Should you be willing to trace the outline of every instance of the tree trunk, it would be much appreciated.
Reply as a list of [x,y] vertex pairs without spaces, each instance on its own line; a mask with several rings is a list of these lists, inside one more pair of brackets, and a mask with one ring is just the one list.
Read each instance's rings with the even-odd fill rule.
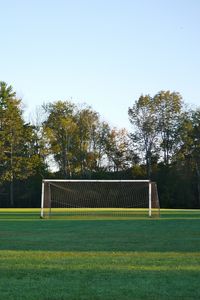
[[11,171],[11,175],[10,190],[10,206],[13,207],[14,207],[14,194],[13,185],[14,181],[13,174],[14,173],[13,170],[13,142],[11,142],[11,146],[10,159]]
[[13,185],[14,187],[13,181],[13,177],[10,183],[10,207],[14,207],[14,192]]
[[151,152],[149,151],[147,151],[146,158],[146,164],[147,176],[149,180],[151,177]]

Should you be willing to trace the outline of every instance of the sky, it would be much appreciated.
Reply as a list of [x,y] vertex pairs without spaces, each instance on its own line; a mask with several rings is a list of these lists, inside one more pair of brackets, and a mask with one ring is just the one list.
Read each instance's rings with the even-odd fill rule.
[[12,86],[25,105],[26,117],[32,113],[38,105],[59,100],[69,100],[75,103],[87,103],[96,111],[100,113],[102,119],[108,122],[111,126],[130,128],[127,111],[141,95],[149,94],[153,96],[161,90],[167,90],[179,92],[186,103],[196,106],[200,104],[200,0],[194,0],[34,0],[0,0],[0,8],[1,12],[0,23],[1,32],[0,39],[0,80]]

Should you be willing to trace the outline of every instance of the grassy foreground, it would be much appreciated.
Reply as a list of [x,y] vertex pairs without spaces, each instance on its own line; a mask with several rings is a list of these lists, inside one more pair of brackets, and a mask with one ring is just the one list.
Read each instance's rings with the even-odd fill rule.
[[74,220],[58,219],[40,220],[38,210],[0,210],[0,299],[38,299],[42,300],[81,299],[103,299],[107,300],[140,299],[200,299],[199,283],[200,279],[200,210],[191,211],[165,210],[161,212],[161,219],[140,218],[123,220]]

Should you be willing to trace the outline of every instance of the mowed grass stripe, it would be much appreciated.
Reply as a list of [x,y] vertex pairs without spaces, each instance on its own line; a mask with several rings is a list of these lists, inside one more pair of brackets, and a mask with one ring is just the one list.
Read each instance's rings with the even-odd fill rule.
[[9,270],[13,269],[24,270],[30,269],[35,270],[45,269],[60,270],[99,270],[122,271],[126,270],[137,271],[144,271],[148,270],[153,271],[196,271],[200,271],[200,252],[187,253],[169,252],[161,253],[163,252],[124,252],[120,251],[114,252],[105,251],[97,252],[99,251],[67,252],[32,251],[0,251],[0,270]]
[[[177,220],[175,219],[200,219],[200,210],[184,209],[176,209],[172,210],[166,209],[160,209],[160,217],[156,214],[151,218],[149,218],[147,209],[118,209],[120,208],[112,209],[108,208],[108,209],[97,208],[87,209],[58,209],[53,209],[52,214],[50,218],[52,220],[63,220],[61,219],[70,220],[107,220],[119,220],[150,219],[160,219],[164,220],[171,219]],[[40,208],[33,209],[19,208],[15,209],[1,208],[0,211],[0,221],[5,220],[32,220],[36,220],[40,219]]]

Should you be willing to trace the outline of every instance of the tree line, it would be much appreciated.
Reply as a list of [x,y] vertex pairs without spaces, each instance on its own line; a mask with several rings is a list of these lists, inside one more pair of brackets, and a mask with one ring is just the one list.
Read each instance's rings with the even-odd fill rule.
[[55,101],[51,103],[44,104],[37,108],[31,122],[27,122],[24,117],[23,104],[11,86],[1,80],[0,85],[0,207],[38,207],[40,203],[41,182],[43,178],[104,179],[144,179],[148,178],[157,182],[158,186],[161,207],[180,208],[200,208],[200,108],[188,108],[178,92],[161,91],[152,97],[148,95],[142,95],[134,101],[132,106],[127,109],[127,116],[131,124],[131,133],[124,128],[111,127],[108,123],[102,120],[99,114],[86,104],[78,105],[70,101]]

